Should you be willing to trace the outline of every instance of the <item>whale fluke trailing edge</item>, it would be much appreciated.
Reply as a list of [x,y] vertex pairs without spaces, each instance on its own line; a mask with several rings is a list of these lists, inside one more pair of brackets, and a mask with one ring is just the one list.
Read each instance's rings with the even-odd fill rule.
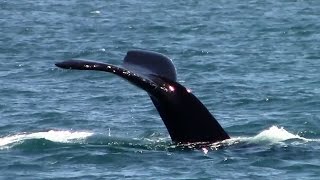
[[102,71],[112,73],[123,78],[138,87],[146,91],[150,97],[165,125],[173,142],[180,143],[211,142],[210,143],[224,140],[230,138],[218,122],[201,102],[186,88],[176,81],[177,79],[176,70],[171,60],[167,57],[159,53],[149,51],[137,50],[127,51],[122,67],[104,63],[85,60],[69,60],[57,63],[55,65],[61,68],[67,69],[88,70]]

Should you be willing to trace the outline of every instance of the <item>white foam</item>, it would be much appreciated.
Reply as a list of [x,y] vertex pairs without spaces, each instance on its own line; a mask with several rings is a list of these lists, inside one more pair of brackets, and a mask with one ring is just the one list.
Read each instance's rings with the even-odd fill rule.
[[94,11],[92,11],[89,13],[96,14],[100,14],[102,12],[98,10]]
[[316,139],[308,139],[300,136],[296,134],[291,133],[286,130],[282,127],[273,126],[268,129],[264,130],[258,134],[252,137],[233,137],[222,142],[223,144],[234,145],[232,144],[237,144],[241,142],[258,143],[280,143],[290,139],[294,140],[301,140],[306,142],[313,141],[319,141]]
[[[231,146],[244,143],[247,144],[247,143],[252,144],[263,144],[261,145],[270,144],[282,144],[286,145],[288,143],[284,142],[288,140],[293,140],[293,141],[289,143],[296,144],[302,144],[312,142],[320,142],[320,139],[311,139],[302,137],[296,134],[291,133],[286,130],[282,127],[273,126],[268,129],[264,130],[256,135],[252,137],[232,137],[223,141],[214,143],[210,145],[210,149],[215,150],[219,149],[221,147]],[[206,154],[208,153],[206,148],[201,148],[205,155]],[[194,147],[194,143],[187,147],[193,148]]]
[[50,141],[57,142],[67,143],[72,142],[76,140],[81,140],[93,135],[93,133],[87,132],[80,132],[74,131],[76,132],[65,131],[61,131],[49,130],[51,131],[44,132],[28,133],[18,134],[0,138],[0,148],[2,148],[11,144],[19,142],[30,139],[45,139]]
[[289,132],[282,127],[273,126],[268,129],[261,132],[252,138],[251,137],[251,141],[257,141],[257,142],[261,141],[276,142],[280,142],[292,139],[298,139],[306,141],[308,141],[308,139],[307,139],[295,134],[293,134]]

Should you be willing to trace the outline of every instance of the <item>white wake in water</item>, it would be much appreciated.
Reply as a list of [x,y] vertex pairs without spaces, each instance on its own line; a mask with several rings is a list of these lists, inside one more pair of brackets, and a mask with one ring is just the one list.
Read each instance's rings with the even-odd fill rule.
[[293,139],[297,139],[307,141],[309,140],[298,135],[293,134],[289,132],[282,127],[280,128],[276,126],[273,126],[268,129],[261,132],[257,135],[252,138],[251,137],[251,141],[256,142],[263,141],[274,142],[274,143],[288,140]]
[[234,137],[228,140],[226,140],[222,143],[224,144],[225,143],[230,145],[240,143],[238,142],[258,143],[272,143],[270,144],[276,143],[280,143],[289,140],[295,140],[307,142],[316,141],[320,141],[320,139],[308,139],[300,136],[296,134],[291,133],[286,130],[282,127],[273,126],[268,129],[264,130],[258,134],[252,137]]
[[[4,137],[0,137],[0,149],[9,148],[15,145],[23,142],[30,139],[45,139],[53,142],[68,143],[72,143],[84,140],[89,137],[93,135],[94,133],[82,131],[61,131],[51,130],[46,132],[24,133],[17,134]],[[287,140],[296,140],[300,142],[320,142],[320,139],[308,139],[295,134],[289,132],[282,127],[273,126],[268,129],[264,130],[256,135],[252,137],[233,137],[230,139],[212,144],[211,148],[217,148],[221,146],[231,146],[240,143],[267,144],[281,143]]]
[[94,134],[93,133],[87,132],[83,132],[59,131],[51,130],[46,132],[26,133],[9,136],[3,137],[0,138],[0,149],[8,146],[15,143],[23,142],[24,140],[33,139],[45,139],[54,142],[69,143],[77,140],[81,140],[85,139],[90,136]]

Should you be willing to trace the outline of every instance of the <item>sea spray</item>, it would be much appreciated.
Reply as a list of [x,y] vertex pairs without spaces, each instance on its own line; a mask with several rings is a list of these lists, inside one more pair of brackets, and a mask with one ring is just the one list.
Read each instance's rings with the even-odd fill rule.
[[73,132],[69,131],[63,131],[49,130],[51,131],[44,132],[26,133],[13,135],[0,138],[0,148],[3,148],[11,144],[17,143],[30,139],[45,139],[53,142],[68,143],[72,142],[76,140],[82,140],[94,134],[90,132],[78,131]]

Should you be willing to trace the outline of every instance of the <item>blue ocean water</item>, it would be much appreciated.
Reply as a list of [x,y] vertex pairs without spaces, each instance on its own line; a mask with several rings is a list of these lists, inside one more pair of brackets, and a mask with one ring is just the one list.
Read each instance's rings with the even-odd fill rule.
[[[139,0],[109,1],[86,1],[82,0],[60,1],[0,1],[0,173],[0,179],[236,179],[317,179],[320,175],[320,37],[320,3],[315,0],[291,0],[239,1],[224,0],[210,1],[183,0],[143,1]],[[54,66],[55,62],[71,58],[91,59],[120,65],[127,51],[132,49],[146,49],[160,52],[172,58],[177,69],[179,82],[192,90],[214,115],[232,138],[199,150],[191,146],[177,146],[173,144],[163,123],[146,93],[115,76],[107,73],[61,70]]]

